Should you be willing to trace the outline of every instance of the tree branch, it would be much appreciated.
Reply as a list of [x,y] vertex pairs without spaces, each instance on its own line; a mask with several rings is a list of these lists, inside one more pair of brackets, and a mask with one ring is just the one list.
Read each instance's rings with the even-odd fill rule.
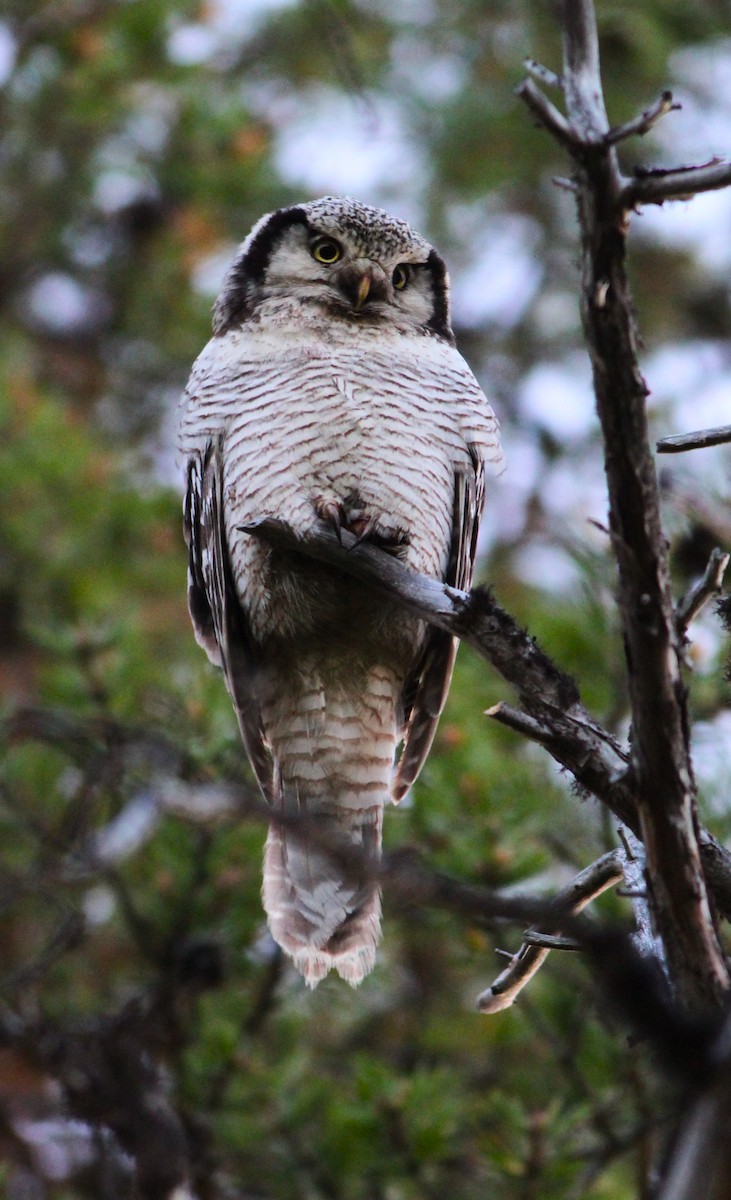
[[716,935],[701,867],[685,688],[680,675],[681,644],[675,623],[657,482],[650,448],[645,407],[647,391],[638,363],[632,300],[625,270],[626,199],[613,146],[605,139],[608,127],[601,86],[595,17],[591,0],[563,0],[564,56],[563,83],[569,122],[586,143],[574,156],[582,250],[582,321],[592,363],[597,409],[603,433],[610,513],[610,530],[619,573],[618,599],[626,652],[632,719],[632,771],[635,787],[653,914],[665,948],[671,978],[680,1000],[690,1011],[703,1011],[721,1006],[730,981]]
[[561,88],[561,79],[556,73],[531,57],[528,57],[523,60],[523,65],[530,75],[545,85],[555,88]]
[[[286,551],[298,553],[320,561],[396,598],[413,614],[465,641],[515,688],[527,713],[500,704],[490,715],[545,746],[552,756],[573,775],[579,785],[602,801],[628,828],[640,833],[633,777],[625,753],[612,736],[594,721],[582,704],[575,684],[493,598],[489,592],[477,587],[467,594],[415,572],[381,548],[360,541],[346,529],[341,531],[341,542],[327,522],[316,522],[306,536],[298,536],[286,523],[274,518],[264,518],[243,527],[244,531]],[[731,853],[703,830],[701,843],[704,867],[719,911],[731,921]]]
[[661,94],[658,99],[638,116],[622,125],[612,127],[605,136],[605,143],[614,144],[633,136],[641,136],[648,132],[661,118],[671,111],[680,109],[680,104],[673,102],[672,92],[665,90]]
[[696,166],[665,169],[660,168],[649,171],[638,172],[624,184],[621,198],[623,206],[628,210],[650,203],[661,205],[667,200],[689,199],[700,193],[723,188],[731,185],[731,164],[714,159],[708,163]]
[[731,442],[731,425],[725,426],[678,435],[673,435],[662,439],[656,442],[656,449],[658,453],[672,454],[684,452],[692,449],[703,448]]
[[[539,969],[549,954],[551,947],[539,944],[541,936],[555,934],[562,928],[562,922],[558,918],[555,923],[541,925],[540,930],[529,930],[525,936],[523,943],[506,968],[490,986],[478,998],[477,1004],[480,1011],[489,1014],[504,1010],[512,1005],[519,994]],[[604,855],[584,870],[565,888],[558,893],[553,902],[556,906],[565,909],[565,915],[575,915],[582,911],[592,900],[623,879],[622,851],[616,850]]]
[[689,590],[676,607],[676,622],[679,634],[684,636],[690,623],[695,619],[708,601],[722,592],[724,575],[731,555],[715,547],[711,554],[704,575]]
[[516,89],[516,95],[524,101],[535,117],[538,123],[545,128],[562,144],[571,147],[576,145],[576,136],[565,118],[556,107],[552,104],[531,79],[526,79]]

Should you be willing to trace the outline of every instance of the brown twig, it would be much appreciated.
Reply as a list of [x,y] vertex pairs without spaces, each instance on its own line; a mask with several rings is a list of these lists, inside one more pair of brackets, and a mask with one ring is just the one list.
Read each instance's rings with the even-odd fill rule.
[[731,424],[720,427],[692,432],[685,434],[668,436],[656,442],[656,449],[658,453],[671,454],[679,453],[694,449],[705,448],[731,442]]

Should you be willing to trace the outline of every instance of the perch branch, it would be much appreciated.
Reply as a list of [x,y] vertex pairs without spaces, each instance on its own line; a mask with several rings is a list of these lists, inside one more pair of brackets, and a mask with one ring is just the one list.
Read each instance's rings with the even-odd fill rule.
[[[557,948],[555,939],[551,945],[550,936],[560,931],[562,923],[559,917],[556,922],[527,931],[523,943],[506,968],[490,986],[477,999],[479,1011],[489,1014],[504,1010],[512,1005],[520,992],[540,968],[552,948]],[[565,888],[558,893],[553,902],[555,906],[564,910],[564,916],[578,914],[595,898],[623,879],[622,851],[616,850],[604,855],[584,870]],[[570,949],[581,948],[581,943],[570,939]]]
[[[466,642],[515,688],[529,716],[518,731],[527,736],[537,729],[542,735],[537,739],[585,790],[596,796],[625,824],[638,834],[639,828],[633,778],[625,754],[610,734],[594,721],[581,703],[575,684],[485,590],[478,587],[467,594],[415,572],[381,548],[362,542],[347,530],[341,530],[342,543],[327,522],[317,522],[305,536],[298,536],[286,523],[274,518],[264,518],[243,527],[244,531],[286,551],[299,553],[327,564],[399,600],[409,611]],[[701,837],[703,863],[719,911],[731,920],[731,853],[703,830]],[[500,716],[519,711],[500,705]]]

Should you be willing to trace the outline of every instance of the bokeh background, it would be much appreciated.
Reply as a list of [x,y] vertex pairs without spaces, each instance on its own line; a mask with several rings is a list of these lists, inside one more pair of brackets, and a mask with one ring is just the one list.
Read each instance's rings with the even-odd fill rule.
[[[585,702],[612,731],[626,735],[627,707],[608,541],[602,459],[577,308],[577,227],[564,157],[514,96],[528,54],[561,69],[556,5],[539,0],[209,0],[7,0],[0,15],[0,654],[4,756],[0,765],[0,1189],[12,1200],[132,1197],[131,1169],[109,1127],[83,1120],[17,1030],[72,1041],[123,1021],[150,1059],[189,1142],[193,1195],[214,1200],[422,1200],[429,1197],[628,1199],[648,1195],[647,1164],[663,1124],[667,1092],[601,1001],[578,955],[555,955],[512,1011],[488,1018],[475,1014],[475,997],[502,968],[494,950],[517,948],[520,929],[487,930],[440,911],[385,904],[385,938],[377,969],[356,993],[332,979],[310,995],[267,937],[259,901],[262,820],[242,812],[250,779],[223,682],[194,643],[186,611],[180,475],[174,451],[177,401],[192,361],[209,336],[211,303],[237,245],[263,211],[327,193],[352,194],[409,220],[439,247],[451,267],[456,338],[502,418],[508,470],[490,489],[479,577],[579,683]],[[386,846],[417,848],[431,865],[470,882],[534,892],[555,889],[617,840],[611,819],[576,794],[544,754],[482,716],[508,689],[465,649],[433,753],[409,802],[386,815]],[[731,420],[731,192],[638,213],[632,224],[630,265],[655,437]],[[629,120],[668,85],[681,105],[651,136],[621,146],[624,165],[690,164],[731,153],[731,19],[726,2],[597,0],[605,86],[611,121]],[[713,545],[731,549],[728,447],[660,460],[676,594],[701,573]],[[721,630],[711,611],[693,627],[689,663],[702,814],[718,837],[730,834],[731,702]],[[626,902],[609,896],[597,908],[627,922]]]

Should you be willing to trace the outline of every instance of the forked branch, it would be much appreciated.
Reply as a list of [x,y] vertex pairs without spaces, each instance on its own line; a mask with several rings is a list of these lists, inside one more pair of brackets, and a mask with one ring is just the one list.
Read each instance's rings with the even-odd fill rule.
[[[478,1006],[483,1013],[495,1013],[511,1006],[521,991],[540,968],[550,952],[550,945],[535,934],[553,934],[558,932],[563,924],[558,918],[553,925],[541,925],[540,930],[530,930],[525,933],[523,943],[506,968],[478,998]],[[623,879],[622,851],[616,850],[604,855],[584,870],[565,888],[557,894],[554,902],[557,907],[564,908],[566,915],[577,915],[594,899]]]

